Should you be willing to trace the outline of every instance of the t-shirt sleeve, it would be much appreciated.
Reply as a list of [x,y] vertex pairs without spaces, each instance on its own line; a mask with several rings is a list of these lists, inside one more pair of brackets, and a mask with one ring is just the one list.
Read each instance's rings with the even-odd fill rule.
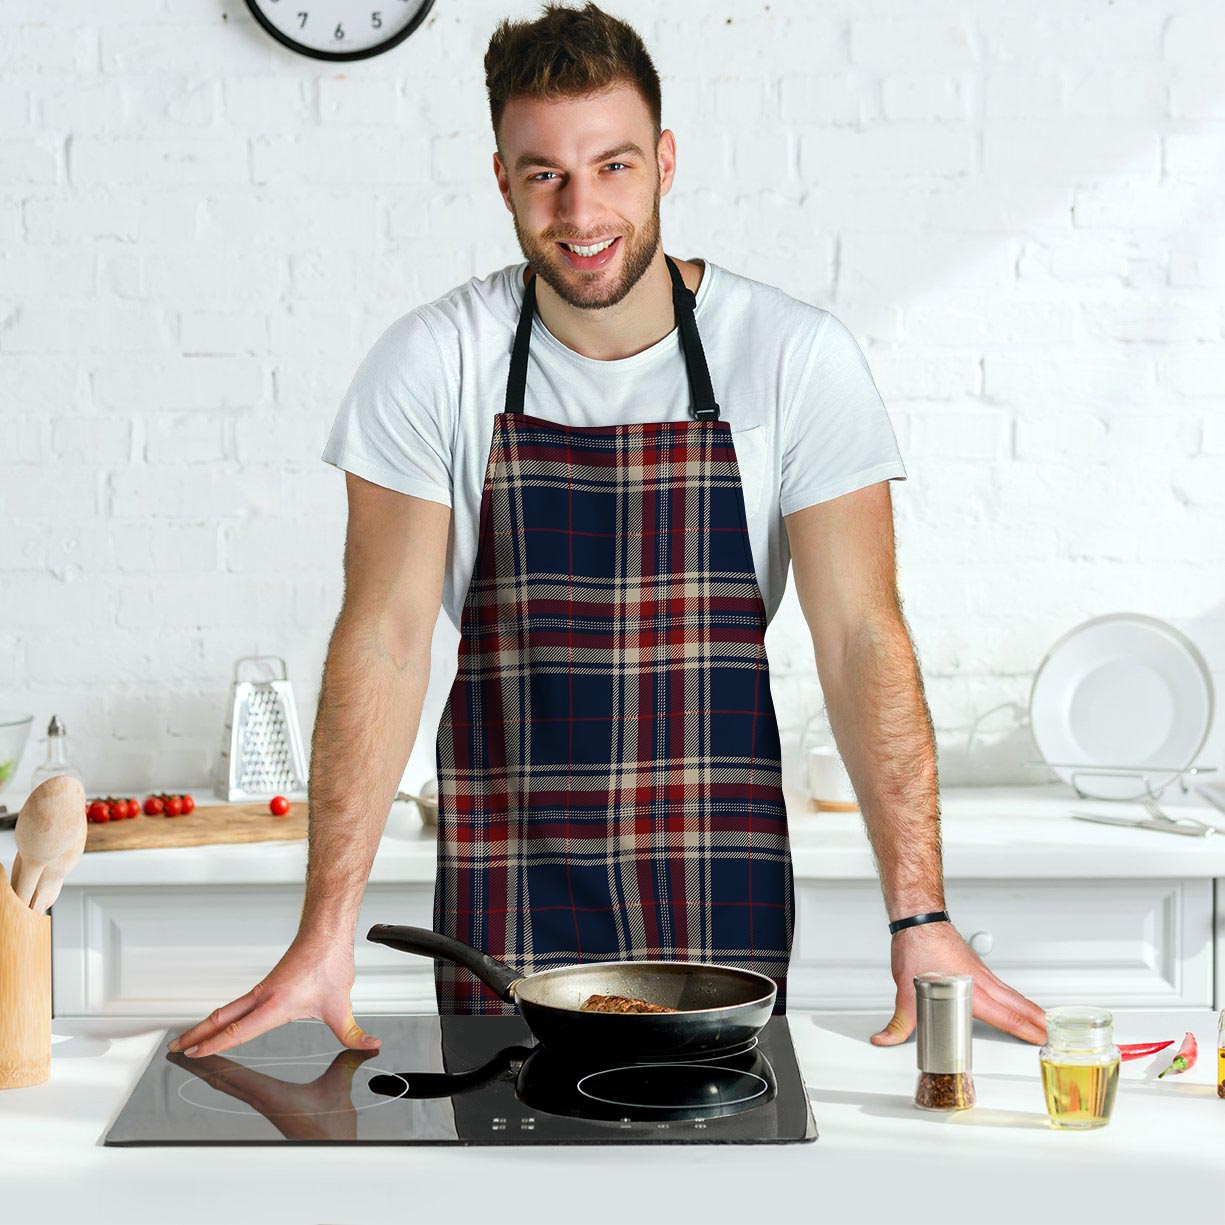
[[850,331],[833,315],[825,311],[817,329],[803,374],[785,415],[781,478],[780,513],[785,516],[807,506],[819,503],[883,480],[906,480],[907,476],[889,416],[873,380],[865,357]]
[[451,506],[452,502],[452,469],[457,405],[452,393],[459,383],[449,374],[443,351],[428,320],[420,308],[398,319],[382,334],[360,364],[342,400],[322,455],[324,461],[383,487]]

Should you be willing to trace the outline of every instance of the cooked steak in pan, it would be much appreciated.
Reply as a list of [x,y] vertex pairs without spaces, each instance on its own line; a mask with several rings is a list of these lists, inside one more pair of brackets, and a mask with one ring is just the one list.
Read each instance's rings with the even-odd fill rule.
[[679,1010],[665,1007],[632,997],[617,995],[606,995],[592,994],[582,1004],[579,1010],[589,1012],[620,1013],[674,1013]]

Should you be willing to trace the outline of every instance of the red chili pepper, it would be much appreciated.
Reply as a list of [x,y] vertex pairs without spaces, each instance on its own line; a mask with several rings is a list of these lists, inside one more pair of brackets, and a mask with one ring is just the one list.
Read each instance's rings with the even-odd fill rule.
[[1187,1032],[1183,1042],[1171,1064],[1158,1075],[1158,1080],[1170,1072],[1181,1073],[1192,1067],[1196,1061],[1198,1051],[1196,1038],[1193,1033]]
[[1127,1061],[1148,1056],[1166,1048],[1174,1043],[1172,1039],[1161,1042],[1126,1044],[1118,1044],[1122,1061]]

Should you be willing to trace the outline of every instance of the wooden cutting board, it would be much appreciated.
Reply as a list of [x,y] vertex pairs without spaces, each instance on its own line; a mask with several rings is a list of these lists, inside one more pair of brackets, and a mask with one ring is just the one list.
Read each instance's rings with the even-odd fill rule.
[[304,800],[292,801],[289,813],[284,817],[275,817],[269,811],[266,801],[241,804],[198,805],[191,814],[172,818],[142,815],[124,820],[88,825],[85,852],[192,846],[209,844],[299,840],[307,836],[308,803]]

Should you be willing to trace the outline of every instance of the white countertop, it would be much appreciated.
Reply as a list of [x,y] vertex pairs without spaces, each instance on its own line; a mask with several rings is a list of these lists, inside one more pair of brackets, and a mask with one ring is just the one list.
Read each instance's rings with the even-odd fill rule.
[[[944,865],[949,879],[1160,877],[1225,877],[1225,813],[1206,805],[1181,803],[1172,791],[1161,803],[1171,814],[1194,816],[1217,826],[1222,833],[1205,839],[1104,826],[1070,819],[1071,810],[1130,816],[1143,816],[1137,804],[1076,800],[1071,789],[1060,783],[1025,787],[948,788],[942,794]],[[91,853],[84,855],[66,882],[66,887],[157,884],[301,884],[305,876],[306,842],[298,841]],[[860,814],[810,812],[804,795],[787,792],[795,875],[805,879],[876,879],[876,874]],[[423,829],[414,804],[394,804],[370,875],[373,882],[431,883],[435,877],[436,843],[433,831]],[[8,868],[15,851],[12,831],[0,831],[0,859]],[[18,808],[24,797],[0,795],[10,808]]]
[[915,1047],[873,1048],[867,1041],[880,1016],[791,1013],[791,1024],[821,1137],[814,1144],[759,1147],[512,1148],[293,1147],[106,1148],[101,1140],[164,1034],[163,1024],[136,1020],[57,1021],[51,1080],[33,1088],[0,1092],[3,1219],[33,1225],[51,1222],[144,1223],[415,1222],[558,1223],[700,1222],[704,1225],[792,1222],[1071,1222],[1219,1222],[1225,1199],[1225,1105],[1214,1089],[1216,1018],[1208,1010],[1119,1015],[1115,1039],[1124,1042],[1197,1034],[1202,1054],[1196,1067],[1179,1077],[1153,1080],[1168,1054],[1124,1064],[1113,1121],[1099,1132],[1059,1133],[1047,1127],[1035,1048],[986,1029],[976,1030],[974,1071],[978,1105],[968,1111],[942,1116],[913,1109]]

